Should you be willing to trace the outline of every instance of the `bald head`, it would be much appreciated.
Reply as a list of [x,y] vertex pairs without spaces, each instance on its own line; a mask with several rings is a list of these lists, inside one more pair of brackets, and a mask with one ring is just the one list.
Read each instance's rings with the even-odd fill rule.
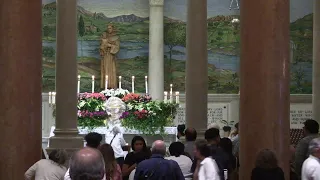
[[185,131],[185,135],[186,141],[195,141],[197,137],[197,133],[195,129],[193,128],[187,128]]
[[152,144],[152,154],[159,154],[164,156],[166,153],[166,146],[164,142],[165,141],[158,140],[156,141]]
[[89,148],[84,148],[80,150],[76,152],[75,152],[70,161],[70,176],[72,180],[82,179],[83,180],[102,180],[104,176],[104,171],[105,167],[102,155],[101,154],[97,149]]

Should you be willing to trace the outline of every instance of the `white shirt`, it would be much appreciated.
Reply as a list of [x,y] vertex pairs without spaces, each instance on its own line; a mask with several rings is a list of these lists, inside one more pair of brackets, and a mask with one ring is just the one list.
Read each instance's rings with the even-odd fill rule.
[[134,176],[135,176],[136,169],[135,169],[132,171],[131,172],[129,176],[129,179],[127,180],[134,180]]
[[173,156],[167,157],[166,158],[166,159],[171,160],[173,160],[177,162],[184,176],[188,175],[189,173],[190,175],[190,171],[192,164],[192,160],[188,157],[184,155],[182,155],[178,157]]
[[200,167],[198,175],[198,180],[220,180],[219,173],[218,175],[219,170],[217,165],[214,159],[213,159],[209,157],[207,158],[206,158],[200,163]]
[[304,161],[302,168],[302,177],[301,175],[302,180],[320,180],[320,163],[319,159],[311,155],[310,154],[309,158]]
[[[116,158],[124,157],[125,155],[124,151],[123,151],[122,147],[126,145],[126,143],[123,137],[123,134],[119,133],[113,138],[112,136],[112,138],[108,137],[108,139],[106,136],[106,140],[105,142],[109,143],[112,147],[114,151],[115,157]],[[112,140],[112,144],[111,142]]]
[[[71,169],[68,169],[64,177],[64,180],[71,180],[69,173],[69,170]],[[104,176],[102,180],[106,180],[106,176]]]

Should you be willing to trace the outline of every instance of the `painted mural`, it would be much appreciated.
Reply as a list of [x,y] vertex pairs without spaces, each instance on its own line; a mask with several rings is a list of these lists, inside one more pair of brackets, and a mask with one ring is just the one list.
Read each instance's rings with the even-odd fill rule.
[[[131,89],[131,76],[135,76],[136,92],[144,92],[144,78],[148,73],[149,25],[149,5],[147,0],[108,0],[78,0],[78,72],[81,77],[81,92],[91,92],[91,75],[96,76],[95,90],[100,91],[101,54],[99,52],[101,35],[106,32],[109,24],[113,25],[117,34],[120,38],[120,50],[117,56],[116,64],[117,76],[122,76],[122,88]],[[239,93],[239,71],[240,31],[239,24],[233,19],[239,19],[239,13],[236,9],[229,10],[230,0],[210,0],[208,4],[208,63],[209,93]],[[292,54],[291,83],[291,93],[311,93],[312,87],[312,0],[305,0],[303,4],[298,0],[291,0],[291,50]],[[164,12],[165,73],[165,88],[169,90],[169,84],[173,84],[175,91],[184,92],[185,83],[186,41],[186,21],[187,13],[186,0],[172,0],[165,1]],[[55,82],[56,16],[56,2],[51,0],[43,0],[43,92],[54,91]]]

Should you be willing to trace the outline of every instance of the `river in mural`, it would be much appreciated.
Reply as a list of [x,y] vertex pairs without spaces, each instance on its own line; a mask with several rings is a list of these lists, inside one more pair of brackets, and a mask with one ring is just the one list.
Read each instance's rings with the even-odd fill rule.
[[[143,92],[144,86],[144,78],[148,73],[149,29],[149,9],[148,1],[140,0],[124,0],[120,2],[116,0],[92,0],[88,1],[78,0],[78,24],[79,28],[78,41],[78,72],[81,77],[81,92],[91,91],[91,75],[98,77],[95,89],[99,90],[100,64],[101,59],[99,51],[101,33],[106,30],[108,24],[114,25],[120,38],[120,51],[117,57],[117,75],[123,76],[123,88],[131,89],[131,76],[136,76],[136,91]],[[208,65],[209,93],[239,93],[239,72],[240,32],[239,23],[232,23],[232,19],[239,19],[239,12],[235,10],[230,11],[228,1],[214,0],[208,2]],[[310,93],[312,88],[311,80],[312,68],[312,5],[312,1],[308,0],[302,6],[298,0],[291,0],[291,24],[290,28],[291,36],[291,60],[292,64],[291,73],[291,93]],[[165,88],[169,90],[169,84],[174,84],[174,90],[183,92],[185,87],[186,37],[186,0],[181,0],[165,1],[164,11],[165,75]],[[56,21],[56,4],[54,0],[43,0],[43,91],[54,91],[55,81]]]

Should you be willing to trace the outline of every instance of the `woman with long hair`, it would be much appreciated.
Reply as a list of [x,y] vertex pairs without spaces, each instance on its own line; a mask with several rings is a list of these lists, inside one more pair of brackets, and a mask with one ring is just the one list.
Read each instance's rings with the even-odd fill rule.
[[98,148],[102,154],[104,159],[105,164],[106,180],[122,180],[122,176],[121,169],[117,162],[115,158],[113,149],[111,145],[107,144],[103,144]]
[[274,152],[268,149],[263,149],[265,150],[260,151],[257,156],[255,168],[252,170],[251,179],[252,180],[285,180],[283,171],[278,165],[278,161]]
[[137,153],[142,154],[140,153],[144,154],[145,159],[146,159],[150,158],[151,154],[151,153],[150,149],[147,148],[146,143],[143,137],[139,136],[135,136],[132,140],[131,145],[133,152],[128,153],[128,154],[125,159],[122,169],[124,178],[122,179],[126,180],[128,179],[131,172],[135,169],[138,162],[137,159]]
[[25,180],[32,180],[30,179],[39,180],[47,179],[54,180],[62,180],[67,170],[65,166],[68,156],[66,151],[64,150],[53,150],[49,155],[49,159],[42,159],[37,162],[32,166],[25,172]]

